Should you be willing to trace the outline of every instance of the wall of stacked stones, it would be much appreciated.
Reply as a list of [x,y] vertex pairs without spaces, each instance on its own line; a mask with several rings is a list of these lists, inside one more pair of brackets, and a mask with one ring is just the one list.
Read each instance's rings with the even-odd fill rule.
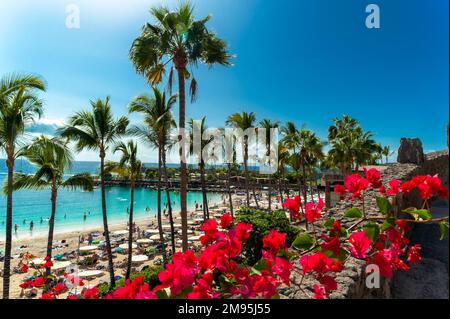
[[[392,294],[392,280],[381,280],[380,288],[366,289],[365,262],[354,258],[350,257],[345,264],[344,270],[336,275],[336,280],[339,287],[337,290],[330,294],[330,298],[335,299],[352,298],[356,299],[379,298],[390,298]],[[383,183],[386,184],[393,178],[403,181],[410,179],[412,176],[422,174],[438,174],[447,186],[448,184],[448,171],[449,159],[448,150],[445,151],[433,153],[426,156],[426,160],[422,165],[408,164],[394,164],[389,166],[382,174]],[[292,271],[291,282],[291,286],[282,288],[280,292],[281,298],[299,299],[310,298],[313,294],[312,287],[315,282],[313,278],[306,276],[303,280],[302,287],[307,291],[301,291],[299,286],[301,279],[301,269],[298,260],[293,263],[299,273]],[[353,202],[343,201],[338,203],[324,214],[324,220],[331,218],[340,219],[343,226],[347,228],[351,226],[355,221],[351,220],[341,219],[346,211],[353,206],[362,209],[361,201]],[[419,205],[419,199],[416,193],[412,192],[409,196],[403,199],[400,195],[396,200],[396,204],[393,208],[393,214],[402,214],[401,210],[407,207],[415,206]],[[376,195],[372,190],[365,193],[365,208],[367,216],[380,216],[376,202]],[[320,236],[321,230],[319,229],[315,235]]]

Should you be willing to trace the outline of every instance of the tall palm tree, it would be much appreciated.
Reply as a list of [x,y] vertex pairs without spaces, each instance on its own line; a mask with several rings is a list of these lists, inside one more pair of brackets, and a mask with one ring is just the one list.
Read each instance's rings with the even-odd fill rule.
[[[204,218],[205,222],[209,217],[209,211],[207,195],[206,187],[205,172],[205,163],[202,152],[205,146],[212,141],[212,137],[208,140],[203,140],[202,136],[207,129],[206,122],[206,117],[202,117],[198,122],[193,119],[189,119],[189,132],[191,137],[190,140],[193,141],[196,136],[193,135],[198,134],[200,135],[200,152],[198,160],[200,175],[201,182],[202,198],[203,205],[202,206]],[[191,143],[190,152],[191,155],[194,155],[195,150],[194,149],[193,143]]]
[[108,258],[108,265],[110,276],[110,283],[111,287],[115,287],[115,280],[110,238],[108,223],[106,203],[105,172],[105,161],[106,153],[111,145],[116,143],[119,138],[125,134],[129,120],[125,117],[114,119],[111,108],[109,96],[104,101],[100,99],[91,102],[92,111],[81,111],[76,113],[70,117],[67,125],[58,130],[60,136],[76,143],[76,151],[79,152],[86,149],[99,151],[100,163],[101,196],[102,198],[102,212],[104,233]]
[[283,196],[283,192],[285,189],[285,184],[284,186],[285,178],[285,169],[288,162],[289,156],[289,151],[285,144],[283,140],[281,140],[278,144],[278,185],[281,202],[283,202],[284,201]]
[[6,226],[5,251],[3,275],[3,299],[9,299],[10,273],[10,269],[12,242],[12,209],[13,201],[12,197],[13,189],[13,176],[15,160],[21,155],[21,150],[22,138],[26,129],[36,118],[41,116],[42,112],[42,102],[37,95],[37,91],[45,91],[46,87],[43,79],[37,76],[13,74],[5,76],[0,79],[0,149],[6,154],[6,163],[8,172],[7,179],[7,193]]
[[[160,83],[169,63],[172,65],[169,76],[169,88],[171,92],[173,73],[173,69],[176,69],[178,77],[179,109],[179,118],[180,142],[184,134],[186,101],[185,86],[185,80],[191,78],[190,89],[192,103],[196,99],[197,91],[197,82],[188,70],[188,67],[196,67],[199,62],[211,66],[217,64],[227,66],[231,65],[230,61],[232,57],[227,51],[227,45],[205,26],[210,19],[210,15],[197,21],[193,15],[193,8],[188,1],[180,5],[176,11],[171,11],[165,7],[155,7],[150,10],[155,21],[153,24],[147,23],[143,26],[140,36],[135,39],[130,50],[130,57],[137,71],[145,76],[152,85]],[[187,175],[184,146],[180,144],[179,152],[180,156],[180,200],[182,223],[182,240],[183,251],[188,250],[187,233]]]
[[144,142],[149,144],[153,147],[158,149],[158,166],[157,205],[158,209],[157,214],[159,233],[163,248],[163,256],[166,261],[166,253],[164,241],[164,236],[162,226],[161,203],[161,180],[164,174],[166,189],[166,194],[169,207],[169,219],[171,228],[172,242],[172,251],[175,252],[174,228],[172,212],[168,187],[167,171],[165,167],[165,161],[167,148],[171,145],[170,135],[170,131],[175,125],[172,115],[171,110],[177,99],[176,95],[172,95],[167,100],[165,92],[161,92],[157,87],[153,87],[153,97],[146,95],[142,95],[135,98],[130,102],[129,109],[129,113],[141,113],[144,117],[144,125],[131,127],[129,131],[132,134],[141,138]]
[[[243,112],[241,113],[235,113],[231,115],[227,118],[226,123],[228,126],[233,127],[237,129],[240,129],[245,132],[248,129],[253,128],[255,123],[256,119],[255,113],[251,112],[249,113]],[[244,165],[245,182],[246,194],[246,200],[247,206],[250,206],[249,181],[248,163],[249,155],[248,153],[249,149],[249,139],[247,135],[244,135],[242,141],[242,145]]]
[[382,155],[385,156],[386,163],[385,161],[386,165],[387,164],[389,160],[389,156],[393,154],[395,152],[391,152],[390,150],[390,146],[384,146],[382,149]]
[[[70,168],[73,161],[73,157],[71,152],[65,143],[58,138],[50,138],[42,136],[35,139],[32,144],[24,149],[23,156],[33,165],[38,169],[33,175],[19,174],[14,175],[13,190],[26,189],[33,189],[37,190],[44,189],[51,189],[51,213],[49,221],[49,227],[46,256],[52,258],[52,250],[58,190],[62,188],[65,189],[81,189],[85,191],[93,191],[93,178],[87,173],[78,174],[65,178],[64,174],[66,170]],[[46,268],[46,274],[50,275],[50,268]],[[3,190],[7,192],[7,184]]]
[[[279,125],[279,121],[272,121],[269,119],[264,119],[259,122],[261,128],[265,128],[266,156],[269,157],[271,153],[276,151],[278,150],[271,149],[272,141],[273,138],[271,132],[272,129],[278,129]],[[268,208],[269,212],[271,212],[272,196],[271,197],[272,191],[272,181],[271,174],[268,174],[269,185],[268,194]],[[268,163],[269,165],[272,163]]]
[[126,143],[120,142],[113,148],[113,153],[117,152],[121,153],[120,161],[117,163],[110,162],[105,165],[108,172],[115,172],[129,179],[130,183],[130,201],[129,216],[128,253],[127,260],[126,279],[129,279],[131,274],[132,254],[133,230],[134,197],[135,186],[135,182],[140,178],[143,166],[141,161],[137,160],[137,145],[131,140]]
[[226,130],[222,129],[223,135],[222,149],[224,156],[224,161],[227,166],[227,190],[231,216],[234,218],[234,211],[232,198],[231,187],[231,175],[233,166],[236,164],[236,159],[235,136],[230,134],[226,134]]

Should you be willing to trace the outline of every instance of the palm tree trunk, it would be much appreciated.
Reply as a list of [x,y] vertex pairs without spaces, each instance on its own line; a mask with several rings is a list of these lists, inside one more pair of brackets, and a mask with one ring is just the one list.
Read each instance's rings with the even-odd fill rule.
[[[56,207],[56,202],[57,194],[56,181],[53,181],[52,189],[51,194],[51,215],[49,221],[49,228],[48,237],[47,248],[47,252],[46,256],[50,258],[52,257],[52,248],[53,244],[54,228],[55,223]],[[46,276],[50,275],[51,268],[47,266],[46,271]]]
[[[187,223],[187,175],[186,162],[184,161],[185,155],[185,146],[180,144],[179,152],[180,158],[180,201],[182,233],[182,249],[185,253],[188,249],[188,239],[187,232],[188,228]],[[179,60],[176,66],[178,75],[179,95],[179,124],[178,126],[184,136],[185,124],[185,69],[187,61],[186,53],[180,51],[179,55],[174,60]],[[183,140],[181,135],[179,138],[180,142]]]
[[104,166],[105,152],[103,147],[100,152],[100,157],[101,161],[100,166],[101,188],[102,206],[102,212],[104,231],[108,261],[108,267],[110,275],[110,286],[113,287],[115,286],[115,280],[113,260],[109,230],[107,216],[106,202],[106,198]]
[[203,214],[205,222],[208,218],[209,220],[209,213],[207,197],[206,189],[205,176],[205,169],[203,160],[201,160],[200,165],[200,170],[201,186],[202,192],[203,210]]
[[131,274],[132,258],[132,253],[133,231],[133,223],[134,201],[134,195],[135,183],[133,177],[130,181],[130,202],[129,223],[128,244],[127,269],[126,270],[126,279],[129,279]]
[[255,200],[255,204],[258,209],[259,209],[259,205],[257,197],[255,190],[256,186],[255,188],[255,185],[252,185],[252,192]]
[[[278,186],[280,197],[281,202],[283,203],[284,200],[283,195],[283,190],[282,183],[283,179],[281,179],[283,178],[279,179],[278,184]],[[282,174],[281,175],[282,177]]]
[[[250,207],[250,199],[249,188],[249,184],[248,177],[249,179],[248,164],[248,148],[247,143],[245,140],[244,149],[244,166],[245,182],[246,194],[246,198],[247,206]],[[246,140],[247,138],[245,135],[244,139]]]
[[161,186],[162,168],[161,170],[162,164],[162,152],[161,147],[159,147],[158,152],[158,173],[157,194],[157,211],[158,227],[161,245],[162,245],[162,252],[164,264],[166,264],[167,260],[166,250],[162,225],[161,203]]
[[166,197],[168,205],[169,219],[170,226],[171,230],[171,236],[172,254],[174,254],[176,250],[175,239],[174,221],[173,220],[172,206],[169,188],[168,176],[167,172],[166,161],[166,155],[165,150],[163,150],[162,155],[163,170],[164,180],[166,191]]
[[232,218],[234,218],[234,214],[233,205],[231,189],[231,166],[232,165],[228,164],[228,171],[227,176],[228,184],[227,182],[228,190],[228,195],[229,199],[230,211]]
[[269,180],[268,195],[268,209],[269,213],[270,213],[272,209],[271,210],[272,202],[272,194],[271,196],[272,188],[272,180],[270,176],[269,175],[268,182]]
[[306,170],[303,159],[302,161],[301,166],[302,167],[303,175],[303,191],[304,205],[306,205],[307,201],[307,190],[308,184],[307,186]]
[[6,163],[8,168],[7,187],[7,198],[6,221],[6,227],[5,250],[4,262],[3,275],[3,299],[9,299],[10,273],[10,267],[12,244],[12,203],[13,181],[14,157],[9,155]]

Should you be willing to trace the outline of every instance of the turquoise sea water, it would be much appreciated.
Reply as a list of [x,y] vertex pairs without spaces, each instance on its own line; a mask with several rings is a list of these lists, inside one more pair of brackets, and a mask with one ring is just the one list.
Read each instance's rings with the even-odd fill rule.
[[[91,192],[75,191],[60,189],[58,193],[55,226],[55,232],[80,231],[97,227],[102,228],[101,201],[101,193],[99,188]],[[21,190],[13,193],[13,225],[18,224],[18,232],[15,237],[13,229],[13,237],[18,239],[26,237],[44,235],[48,230],[48,220],[51,211],[50,190],[37,191],[29,190]],[[127,212],[129,205],[130,192],[128,187],[108,187],[106,193],[108,218],[109,224],[126,223],[128,217]],[[157,209],[157,192],[153,190],[144,188],[135,188],[135,220],[143,220],[155,216]],[[0,198],[0,241],[4,241],[5,230],[6,198],[3,194]],[[201,193],[191,192],[187,196],[188,208],[193,209],[195,202],[201,203]],[[180,207],[179,202],[179,193],[171,193],[174,212],[178,212]],[[221,195],[212,193],[207,196],[211,204],[220,201]],[[5,172],[0,172],[0,185],[2,185],[6,176]],[[34,229],[32,235],[29,230],[31,220],[34,224]],[[163,206],[166,201],[165,193],[163,193],[162,200]],[[86,212],[86,220],[83,219]],[[150,210],[146,210],[147,206]]]

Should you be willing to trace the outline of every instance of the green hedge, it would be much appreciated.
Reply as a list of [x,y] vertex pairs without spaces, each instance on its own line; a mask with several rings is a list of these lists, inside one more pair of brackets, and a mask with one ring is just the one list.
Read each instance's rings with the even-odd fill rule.
[[261,251],[263,247],[262,238],[269,233],[270,229],[274,229],[281,233],[286,233],[286,245],[290,246],[295,239],[299,231],[298,229],[292,226],[284,211],[275,211],[271,213],[264,211],[245,208],[240,208],[236,215],[236,222],[242,222],[251,223],[253,226],[253,230],[248,240],[243,247],[243,253],[245,257],[245,262],[249,265],[254,265],[262,256]]

